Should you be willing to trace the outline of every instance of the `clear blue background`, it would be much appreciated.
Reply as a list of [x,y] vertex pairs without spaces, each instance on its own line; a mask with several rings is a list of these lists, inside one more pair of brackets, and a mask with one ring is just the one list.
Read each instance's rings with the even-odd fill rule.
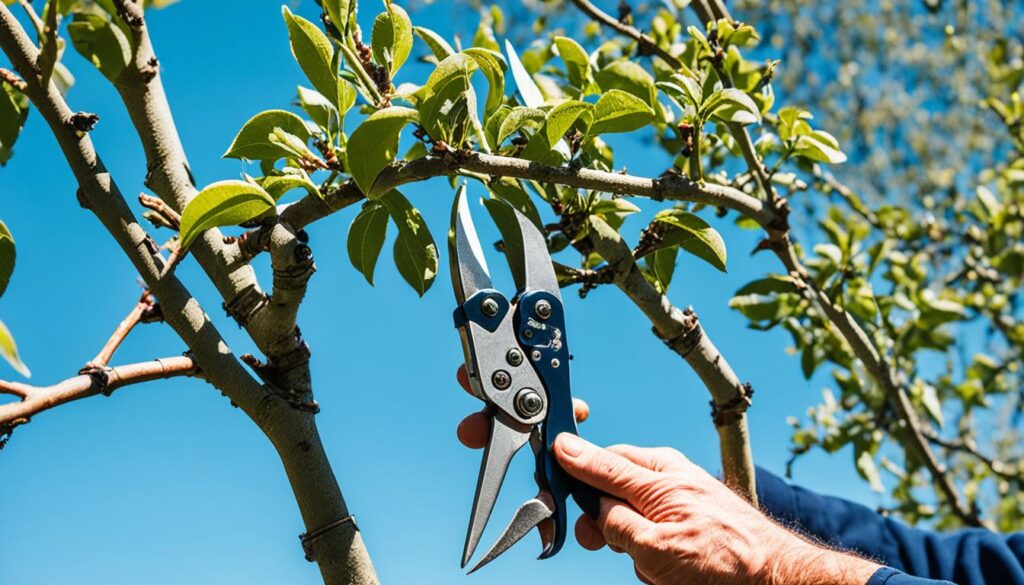
[[[304,560],[297,536],[304,529],[278,458],[259,430],[212,388],[199,380],[180,379],[124,389],[110,398],[94,397],[43,414],[19,430],[0,455],[0,585],[50,584],[317,583],[317,568]],[[552,561],[534,562],[540,542],[529,538],[476,576],[463,577],[458,565],[480,454],[460,447],[453,432],[459,419],[480,405],[456,387],[453,374],[462,356],[450,316],[453,301],[446,269],[422,300],[401,281],[386,249],[372,289],[351,266],[345,252],[346,230],[356,210],[349,209],[309,228],[318,268],[299,320],[312,349],[320,428],[344,492],[384,583],[566,583],[621,583],[635,580],[629,559],[606,550],[589,554],[572,541]],[[17,237],[18,264],[11,287],[0,303],[0,315],[16,336],[35,383],[50,384],[71,375],[96,352],[139,295],[136,273],[93,216],[75,203],[75,182],[39,115],[32,113],[13,161],[0,171],[0,215]],[[149,16],[169,98],[198,183],[239,177],[244,165],[219,158],[243,122],[261,110],[288,106],[304,78],[290,55],[278,1],[186,1]],[[581,302],[573,290],[566,293],[576,392],[590,402],[593,415],[581,431],[594,442],[674,446],[714,472],[718,470],[717,439],[709,417],[708,394],[691,370],[650,333],[650,325],[618,290],[604,286]],[[750,279],[781,268],[769,255],[749,256],[759,234],[734,229],[730,220],[716,222],[729,244],[729,274],[723,274],[691,256],[681,257],[670,297],[678,306],[694,305],[708,333],[740,375],[758,390],[749,418],[756,462],[781,474],[788,455],[787,415],[802,416],[828,382],[826,374],[805,382],[785,333],[748,331],[743,318],[726,307],[730,294]],[[73,109],[100,113],[101,121],[91,136],[133,207],[146,169],[141,150],[115,91],[71,49],[66,60],[79,80],[69,97]],[[795,479],[809,487],[876,505],[882,502],[855,475],[848,451],[831,458],[814,452],[796,464]],[[178,354],[185,349],[165,325],[137,329],[113,361],[122,363]],[[239,354],[253,348],[220,308],[221,302],[191,259],[179,271]],[[405,188],[439,238],[445,233],[452,190],[442,179]],[[491,542],[518,504],[534,494],[528,457],[524,455],[511,472],[485,541]],[[469,39],[478,22],[476,14],[440,1],[413,14],[415,20],[451,38],[455,32]],[[615,140],[618,164],[649,177],[664,171],[670,161],[637,138]],[[499,284],[510,287],[501,257],[490,260]],[[312,20],[318,11],[312,0],[289,5]],[[497,239],[480,209],[477,214],[485,242]],[[372,1],[362,2],[364,28],[378,10]],[[406,79],[423,81],[425,68],[408,70]],[[2,364],[0,376],[15,380],[18,374]]]

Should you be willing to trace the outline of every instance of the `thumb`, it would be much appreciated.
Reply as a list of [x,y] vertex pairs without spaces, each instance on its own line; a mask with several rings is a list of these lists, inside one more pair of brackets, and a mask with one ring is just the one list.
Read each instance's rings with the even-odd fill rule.
[[643,495],[649,491],[645,489],[657,480],[657,473],[634,463],[621,455],[599,447],[571,433],[560,433],[553,444],[553,452],[558,463],[569,475],[606,493],[628,502],[638,509],[644,509]]

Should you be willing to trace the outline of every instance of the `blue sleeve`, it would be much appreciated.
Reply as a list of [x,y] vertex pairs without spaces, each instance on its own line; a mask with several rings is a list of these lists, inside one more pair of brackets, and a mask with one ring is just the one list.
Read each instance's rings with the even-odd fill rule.
[[951,581],[961,585],[1024,585],[1024,533],[1005,536],[982,529],[969,529],[943,534],[908,527],[898,521],[881,516],[867,507],[834,497],[823,496],[796,486],[791,486],[778,477],[762,469],[757,469],[758,496],[764,511],[781,523],[830,546],[857,553],[888,566],[871,578],[870,585],[925,585],[925,579]]

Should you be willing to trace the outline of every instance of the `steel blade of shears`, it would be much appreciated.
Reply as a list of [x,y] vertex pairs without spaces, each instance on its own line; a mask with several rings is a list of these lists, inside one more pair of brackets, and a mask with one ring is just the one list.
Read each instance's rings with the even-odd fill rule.
[[452,230],[449,236],[449,261],[453,285],[457,302],[461,304],[479,290],[492,288],[492,283],[479,239],[469,210],[465,184],[463,183],[456,192],[456,203],[453,207]]
[[511,460],[529,439],[531,435],[532,427],[518,424],[499,413],[491,417],[491,428],[481,464],[462,560],[462,568],[467,565],[479,543],[485,527],[492,512]]
[[492,547],[474,566],[467,574],[471,574],[484,566],[499,556],[520,540],[541,522],[551,517],[555,512],[554,508],[549,496],[542,494],[536,498],[526,501],[516,512],[512,520]]

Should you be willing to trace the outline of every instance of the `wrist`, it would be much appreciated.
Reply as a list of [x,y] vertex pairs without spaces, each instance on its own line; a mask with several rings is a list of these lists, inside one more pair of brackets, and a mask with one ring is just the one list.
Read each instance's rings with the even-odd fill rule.
[[769,555],[760,583],[764,585],[865,585],[881,565],[855,555],[823,547],[807,541],[796,535],[780,528],[773,548],[778,554]]

